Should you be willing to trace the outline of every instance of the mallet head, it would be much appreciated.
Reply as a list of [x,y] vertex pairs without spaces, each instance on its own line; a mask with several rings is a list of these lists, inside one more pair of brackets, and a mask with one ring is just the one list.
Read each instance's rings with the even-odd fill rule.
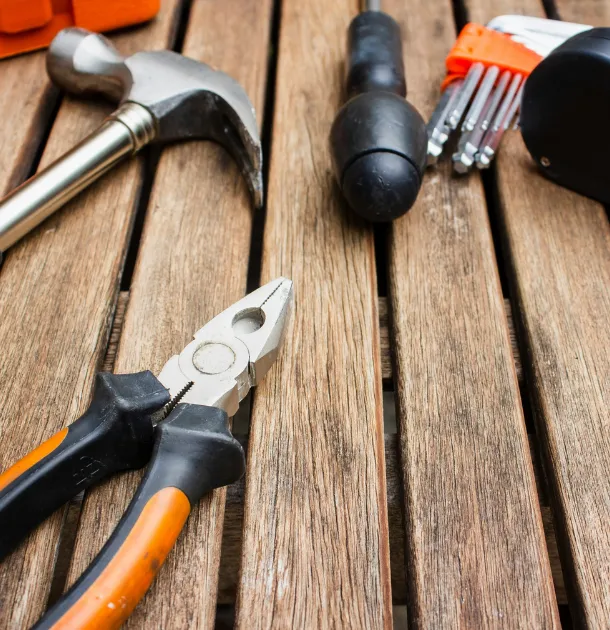
[[246,178],[256,206],[262,205],[263,192],[262,175],[262,150],[253,107],[243,88],[228,75],[205,64],[170,51],[156,51],[140,52],[126,58],[122,57],[109,40],[102,36],[79,28],[67,28],[60,32],[52,42],[47,55],[47,70],[53,82],[66,91],[76,94],[99,93],[116,102],[134,102],[146,108],[155,119],[155,140],[161,142],[194,139],[211,139],[223,145],[232,155]]

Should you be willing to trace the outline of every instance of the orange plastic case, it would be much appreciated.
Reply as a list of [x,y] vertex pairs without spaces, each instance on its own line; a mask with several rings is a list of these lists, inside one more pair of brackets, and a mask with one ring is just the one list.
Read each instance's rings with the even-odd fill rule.
[[475,23],[469,23],[461,31],[452,49],[446,59],[447,76],[443,84],[443,88],[455,79],[464,77],[473,63],[479,62],[483,63],[485,67],[496,66],[502,71],[506,70],[528,76],[543,58],[525,46],[512,40],[509,36]]
[[48,46],[57,32],[69,26],[77,26],[98,32],[111,30],[151,19],[159,12],[160,0],[0,0],[0,59]]

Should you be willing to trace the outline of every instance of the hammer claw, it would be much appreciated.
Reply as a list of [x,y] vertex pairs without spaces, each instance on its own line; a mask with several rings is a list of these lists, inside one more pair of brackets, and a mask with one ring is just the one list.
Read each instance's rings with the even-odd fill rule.
[[126,156],[132,155],[149,142],[168,142],[191,139],[212,139],[223,145],[236,161],[249,187],[254,205],[259,208],[263,203],[262,149],[253,107],[241,85],[224,73],[213,69],[205,64],[170,51],[140,52],[124,59],[106,37],[78,28],[68,28],[60,32],[51,44],[47,56],[47,70],[52,80],[62,88],[76,94],[99,93],[119,103],[119,107],[100,128],[71,151],[0,201],[0,251],[8,248],[34,227]]
[[238,165],[247,183],[255,208],[261,208],[263,203],[262,150],[258,131],[254,128],[254,133],[244,125],[238,116],[234,114],[232,124],[224,125],[222,138],[216,138],[230,153]]

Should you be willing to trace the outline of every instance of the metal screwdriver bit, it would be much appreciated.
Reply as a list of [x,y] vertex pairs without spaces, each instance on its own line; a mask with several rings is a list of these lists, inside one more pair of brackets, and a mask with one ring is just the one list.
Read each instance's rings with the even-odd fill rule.
[[435,164],[442,153],[444,145],[448,138],[451,131],[447,125],[446,120],[458,96],[464,80],[460,79],[453,82],[448,85],[442,94],[441,98],[428,123],[427,128],[428,137],[427,164],[431,165]]
[[475,127],[478,121],[484,107],[492,90],[500,69],[496,66],[491,66],[486,71],[480,85],[475,92],[470,108],[468,110],[461,128],[462,131],[472,131]]
[[474,164],[475,156],[479,151],[482,140],[491,123],[493,117],[504,95],[512,74],[509,70],[503,72],[496,86],[486,100],[485,104],[475,127],[470,131],[463,131],[461,135],[457,150],[453,156],[454,170],[459,173],[463,174],[467,173]]
[[[478,151],[478,143],[483,135],[480,131],[481,128],[479,124],[472,131],[463,131],[460,136],[459,142],[456,151],[452,157],[454,171],[460,174],[465,174],[469,172],[474,162],[474,157]],[[488,111],[491,107],[493,96],[490,96],[485,104],[482,116],[486,116]]]
[[[477,167],[481,169],[485,169],[489,167],[497,149],[505,129],[509,126],[513,119],[520,104],[521,92],[520,88],[523,78],[522,74],[515,74],[496,114],[490,128],[486,133],[482,143],[482,148],[475,158]],[[509,112],[513,113],[508,120]]]
[[455,103],[454,107],[450,110],[449,115],[446,121],[448,126],[452,130],[457,129],[462,118],[480,80],[485,68],[481,62],[472,64],[464,80]]

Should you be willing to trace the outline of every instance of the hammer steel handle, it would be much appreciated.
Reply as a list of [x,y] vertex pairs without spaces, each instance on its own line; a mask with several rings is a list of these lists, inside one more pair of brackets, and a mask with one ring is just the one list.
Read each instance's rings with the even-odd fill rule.
[[107,119],[98,129],[67,153],[13,191],[0,201],[0,253],[6,250],[45,219],[109,170],[126,156],[135,154],[140,148],[152,140],[155,134],[155,124],[152,115],[143,107],[134,103],[126,103]]

